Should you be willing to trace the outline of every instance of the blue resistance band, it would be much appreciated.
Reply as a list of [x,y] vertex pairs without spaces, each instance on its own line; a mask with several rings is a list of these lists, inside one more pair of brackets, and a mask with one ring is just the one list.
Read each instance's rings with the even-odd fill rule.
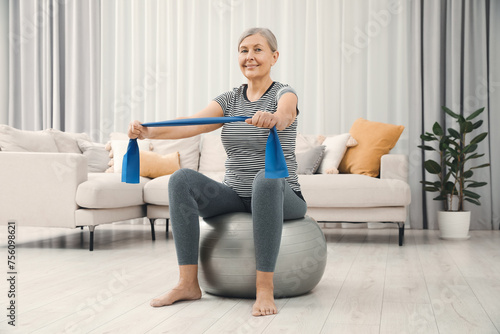
[[[265,178],[283,178],[289,176],[288,170],[283,152],[275,126],[270,130],[266,146],[265,159]],[[140,177],[140,156],[137,139],[130,139],[126,154],[124,155],[122,167],[122,182],[131,183],[139,183]],[[207,118],[190,118],[150,123],[143,123],[142,126],[149,127],[180,126],[207,124],[214,124],[244,121],[251,117],[209,117]]]

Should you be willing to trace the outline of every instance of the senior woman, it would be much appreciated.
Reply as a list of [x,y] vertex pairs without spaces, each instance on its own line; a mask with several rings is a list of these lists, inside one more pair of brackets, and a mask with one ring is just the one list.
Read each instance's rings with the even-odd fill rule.
[[[271,315],[277,313],[274,297],[273,276],[281,240],[283,220],[301,218],[305,215],[307,207],[301,193],[296,172],[297,164],[294,153],[297,123],[297,95],[290,86],[272,80],[270,74],[272,66],[277,62],[279,55],[276,38],[270,30],[265,28],[250,28],[241,35],[238,45],[238,63],[247,83],[217,97],[204,108],[190,118],[242,116],[251,117],[244,122],[176,127],[146,128],[136,120],[129,125],[129,138],[180,139],[212,131],[222,127],[221,137],[227,156],[225,177],[222,183],[213,180],[191,169],[180,169],[172,175],[169,182],[170,214],[179,268],[179,281],[173,289],[164,295],[151,301],[151,305],[155,307],[170,305],[177,301],[201,299],[202,294],[198,281],[199,233],[199,216],[209,217],[231,212],[252,212],[256,262],[256,300],[252,309],[253,316]],[[287,178],[267,179],[264,175],[266,142],[270,129],[275,126],[278,131],[289,173]]]

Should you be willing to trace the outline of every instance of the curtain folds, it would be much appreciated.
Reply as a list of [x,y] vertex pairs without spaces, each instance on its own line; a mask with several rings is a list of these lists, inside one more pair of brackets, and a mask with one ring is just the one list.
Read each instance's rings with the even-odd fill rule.
[[441,114],[441,104],[466,115],[482,106],[486,107],[483,127],[477,131],[490,131],[488,138],[479,148],[487,155],[478,164],[491,159],[491,168],[478,170],[476,179],[488,182],[488,186],[479,189],[483,205],[477,208],[471,204],[473,229],[500,229],[500,152],[494,148],[500,141],[493,125],[500,124],[500,96],[500,34],[500,5],[498,1],[480,0],[445,0],[435,1],[413,0],[188,0],[90,0],[27,0],[9,2],[9,110],[1,119],[18,128],[36,130],[52,127],[70,132],[88,132],[95,141],[106,142],[111,132],[125,132],[132,119],[153,122],[192,114],[205,107],[215,96],[245,82],[237,64],[237,43],[240,33],[252,26],[269,27],[277,35],[280,57],[272,72],[272,79],[290,84],[299,94],[299,131],[306,134],[335,134],[347,132],[356,118],[363,117],[370,120],[405,125],[405,130],[393,152],[407,154],[410,161],[410,184],[412,191],[409,222],[413,228],[437,228],[435,215],[440,206],[429,194],[422,192],[421,180],[430,176],[425,174],[421,164],[430,155],[418,149],[421,133],[438,120],[445,127],[448,121]]
[[99,23],[100,5],[98,1],[81,2],[77,1],[43,0],[28,0],[24,1],[9,1],[9,80],[10,84],[9,99],[8,124],[24,129],[42,129],[52,127],[67,131],[94,133],[98,128],[96,121],[100,116],[97,106],[100,98],[100,84],[99,77],[101,53],[100,48],[100,27]]
[[[481,196],[481,207],[467,202],[464,209],[472,211],[471,229],[498,229],[500,225],[500,190],[498,180],[500,153],[492,149],[500,140],[492,127],[499,106],[498,101],[499,93],[494,91],[495,82],[492,78],[498,78],[499,73],[497,64],[499,42],[494,29],[500,13],[492,11],[498,6],[495,1],[479,1],[469,0],[459,1],[447,0],[438,2],[423,1],[423,23],[421,36],[422,72],[422,108],[420,112],[422,130],[431,131],[433,122],[439,122],[444,128],[455,127],[453,121],[441,112],[441,106],[446,106],[455,112],[466,117],[479,108],[486,107],[485,111],[480,117],[484,122],[482,126],[470,134],[471,138],[482,132],[490,131],[487,139],[479,145],[478,152],[485,153],[485,157],[471,161],[470,167],[491,161],[491,168],[475,169],[473,180],[489,182],[487,186],[473,190]],[[417,216],[419,211],[423,213],[422,228],[437,229],[437,211],[442,209],[441,203],[432,200],[434,194],[421,193],[420,188],[415,181],[411,184],[413,195],[416,190],[423,196],[423,208],[412,205],[412,216]],[[415,180],[425,179],[436,180],[432,176],[424,172],[421,166],[423,161],[437,156],[424,152],[422,160],[410,165],[410,175],[415,176]]]

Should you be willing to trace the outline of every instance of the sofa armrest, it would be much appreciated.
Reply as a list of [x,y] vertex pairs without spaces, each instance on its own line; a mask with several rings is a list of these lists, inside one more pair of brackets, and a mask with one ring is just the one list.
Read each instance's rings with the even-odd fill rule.
[[406,155],[398,154],[386,154],[381,157],[381,161],[380,176],[381,179],[396,179],[401,180],[408,183],[408,158]]
[[66,227],[75,227],[75,212],[78,207],[75,201],[76,190],[79,184],[87,180],[87,158],[81,154],[69,153],[10,152],[0,152],[0,224],[5,224],[9,220],[15,220],[21,226]]

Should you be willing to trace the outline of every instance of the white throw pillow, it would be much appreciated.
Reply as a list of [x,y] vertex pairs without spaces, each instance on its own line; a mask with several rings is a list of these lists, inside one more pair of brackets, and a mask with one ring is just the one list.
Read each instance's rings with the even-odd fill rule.
[[319,146],[315,146],[307,150],[298,152],[296,154],[296,158],[298,167],[297,170],[297,174],[303,174],[310,175],[315,174],[323,158],[325,148],[324,144]]
[[116,132],[112,132],[109,136],[109,140],[111,141],[116,140],[128,140],[129,138],[127,133]]
[[318,169],[318,173],[323,174],[338,174],[338,167],[347,149],[347,143],[351,136],[349,133],[340,134],[340,135],[331,136],[327,136],[323,143],[324,146],[326,146],[325,153],[322,161]]
[[164,155],[176,152],[179,152],[180,158],[180,164],[181,168],[187,168],[195,170],[199,170],[198,169],[200,150],[199,148],[200,144],[200,140],[201,136],[199,135],[193,137],[182,139],[170,140],[172,139],[157,139],[151,140],[153,147],[153,151],[161,155]]
[[206,134],[202,136],[201,154],[200,156],[199,171],[204,174],[208,173],[217,172],[225,172],[225,164],[227,157],[227,155],[222,143],[221,136],[220,134]]
[[295,151],[296,153],[308,151],[313,148],[318,146],[322,144],[318,141],[318,136],[316,135],[306,135],[299,133],[298,132],[296,139],[296,146]]
[[105,146],[104,144],[89,142],[91,141],[83,140],[79,139],[77,142],[79,147],[83,154],[83,155],[87,157],[88,171],[89,173],[104,172],[108,168],[108,164],[110,160],[108,151],[105,150]]
[[[114,173],[121,173],[122,169],[123,157],[127,151],[128,143],[129,145],[129,140],[111,140],[111,146],[113,153],[113,159]],[[150,151],[150,147],[151,143],[149,140],[139,140],[137,141],[139,148],[139,150]]]
[[62,153],[76,153],[80,154],[82,152],[78,144],[78,140],[91,141],[90,137],[85,133],[75,133],[63,132],[59,130],[50,128],[52,129],[43,130],[50,134],[53,137],[59,152]]
[[16,129],[7,125],[0,124],[0,151],[25,152],[58,152],[58,149],[53,137],[47,131],[29,131]]

